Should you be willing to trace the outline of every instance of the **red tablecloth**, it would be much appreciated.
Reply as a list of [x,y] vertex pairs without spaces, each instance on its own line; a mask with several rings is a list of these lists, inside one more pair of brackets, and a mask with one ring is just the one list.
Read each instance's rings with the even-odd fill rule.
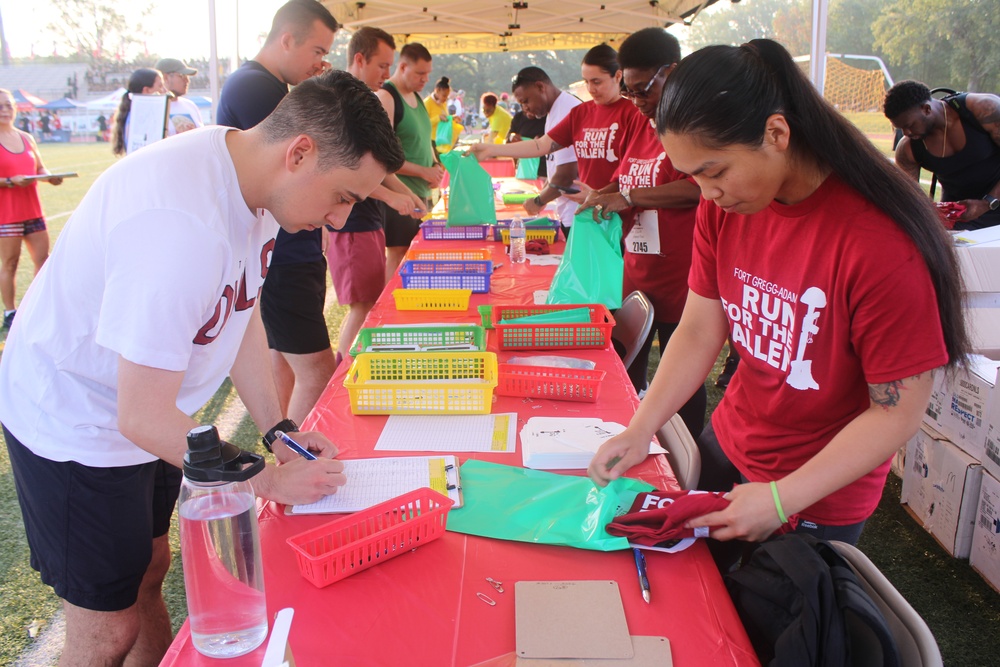
[[[759,664],[707,550],[701,542],[681,554],[646,553],[653,604],[642,601],[631,551],[607,553],[495,540],[452,533],[410,553],[319,590],[301,577],[286,538],[331,520],[329,516],[286,516],[283,508],[269,502],[261,507],[260,522],[268,610],[272,615],[284,607],[295,607],[290,643],[299,667],[316,665],[429,667],[483,665],[498,667],[515,664],[514,582],[521,580],[612,579],[619,582],[630,634],[664,636],[670,639],[675,666],[750,665]],[[496,263],[502,263],[493,275],[490,295],[474,295],[468,312],[397,312],[390,291],[400,285],[396,275],[369,316],[366,327],[391,322],[472,322],[478,320],[477,304],[531,304],[533,290],[547,288],[555,268],[510,264],[500,244],[485,242],[427,242],[417,239],[416,246],[429,249],[489,247]],[[518,412],[519,429],[531,416],[595,416],[627,424],[639,402],[614,350],[568,351],[563,353],[591,359],[607,374],[597,404],[496,397],[493,412]],[[347,363],[341,366],[302,428],[324,431],[338,445],[344,458],[400,454],[372,451],[387,417],[353,417],[343,384]],[[165,657],[163,665],[260,665],[264,647],[243,658],[217,661],[205,658],[193,650],[186,622]],[[631,473],[661,489],[676,486],[673,476],[663,456],[651,456]],[[459,456],[520,466],[520,446],[516,453],[468,453]],[[504,583],[505,593],[497,593],[486,581],[487,576]],[[475,595],[484,592],[498,603],[490,607]],[[500,352],[500,362],[516,354],[534,354]],[[496,351],[495,337],[490,335],[490,349]]]

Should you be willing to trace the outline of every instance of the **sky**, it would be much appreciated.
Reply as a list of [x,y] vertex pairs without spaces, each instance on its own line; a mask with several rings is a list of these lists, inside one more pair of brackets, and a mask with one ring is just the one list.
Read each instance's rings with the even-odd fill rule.
[[[214,0],[152,0],[153,14],[142,22],[148,29],[147,47],[150,52],[165,56],[183,58],[208,58],[210,45],[209,28],[209,3]],[[216,8],[218,51],[220,58],[234,56],[238,47],[240,57],[252,57],[260,47],[260,35],[268,31],[273,14],[286,0],[215,0]],[[67,48],[56,43],[45,27],[59,17],[51,0],[0,0],[4,31],[13,57],[19,57],[51,55],[56,48],[60,55],[67,55]],[[139,11],[149,0],[106,0],[134,22],[139,23]]]

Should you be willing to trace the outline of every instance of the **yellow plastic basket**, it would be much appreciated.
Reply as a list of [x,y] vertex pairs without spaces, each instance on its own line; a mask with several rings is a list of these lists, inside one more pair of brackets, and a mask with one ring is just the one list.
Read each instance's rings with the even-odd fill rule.
[[467,310],[469,306],[469,301],[472,293],[472,289],[394,289],[393,294],[397,310],[451,311]]
[[498,382],[498,367],[496,354],[488,352],[443,352],[439,353],[362,353],[357,356],[344,381],[344,386],[349,392],[352,413],[356,415],[416,414],[487,414],[491,411],[493,392]]
[[[526,231],[526,240],[529,241],[539,239],[544,239],[550,244],[556,241],[557,231],[553,229],[534,229],[528,228]],[[509,229],[505,228],[500,230],[502,243],[508,246],[510,242]]]

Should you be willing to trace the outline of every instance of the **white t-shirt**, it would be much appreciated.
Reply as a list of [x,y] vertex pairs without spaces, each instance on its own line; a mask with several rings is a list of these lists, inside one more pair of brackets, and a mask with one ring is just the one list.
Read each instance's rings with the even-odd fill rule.
[[73,460],[96,468],[132,465],[156,459],[123,437],[117,427],[117,372],[119,355],[137,364],[185,373],[176,406],[186,414],[193,414],[214,394],[229,373],[257,300],[278,227],[268,211],[251,211],[243,199],[224,136],[231,128],[214,126],[188,132],[150,146],[114,164],[99,177],[66,224],[52,254],[23,299],[0,362],[0,420],[29,450],[55,461]]
[[170,101],[169,108],[169,125],[171,125],[174,133],[182,133],[203,126],[203,123],[200,111],[196,104],[187,98],[182,97],[178,97]]
[[[546,134],[566,117],[572,109],[582,103],[580,99],[569,93],[562,91],[553,104],[546,117],[545,124]],[[577,158],[572,147],[565,147],[546,156],[547,166],[547,174],[551,177],[559,165],[576,162]],[[555,201],[562,226],[568,227],[572,225],[574,214],[578,204],[564,197],[560,197]]]

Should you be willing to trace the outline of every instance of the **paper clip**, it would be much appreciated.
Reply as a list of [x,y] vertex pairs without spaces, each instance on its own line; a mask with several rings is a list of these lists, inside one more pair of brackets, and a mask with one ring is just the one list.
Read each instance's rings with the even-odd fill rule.
[[504,592],[502,582],[497,581],[490,577],[486,577],[486,580],[497,592],[502,593]]
[[481,592],[476,592],[476,596],[484,602],[491,606],[496,606],[496,602],[491,598],[485,594]]

